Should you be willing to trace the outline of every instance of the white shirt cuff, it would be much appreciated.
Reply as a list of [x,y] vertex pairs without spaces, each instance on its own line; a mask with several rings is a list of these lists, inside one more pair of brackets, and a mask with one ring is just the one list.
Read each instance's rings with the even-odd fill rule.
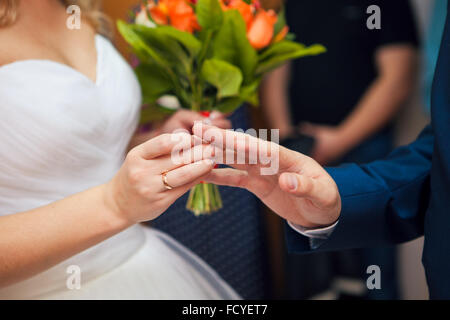
[[287,221],[288,225],[295,231],[302,235],[307,237],[311,239],[316,239],[327,240],[336,227],[339,221],[336,222],[332,225],[327,227],[314,229],[311,229],[300,226]]

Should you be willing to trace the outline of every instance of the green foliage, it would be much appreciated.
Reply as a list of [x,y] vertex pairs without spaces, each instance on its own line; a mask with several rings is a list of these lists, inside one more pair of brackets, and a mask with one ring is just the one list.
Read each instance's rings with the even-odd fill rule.
[[141,113],[140,124],[145,124],[162,121],[163,120],[175,112],[176,110],[165,108],[156,104],[150,104],[141,110]]
[[195,214],[195,216],[199,216],[213,213],[219,210],[223,207],[223,203],[217,186],[212,184],[204,183],[200,183],[191,189],[186,207],[187,209]]
[[[263,50],[254,50],[247,37],[247,25],[238,10],[222,10],[219,0],[198,0],[196,5],[190,4],[195,10],[198,23],[202,29],[193,34],[181,31],[171,26],[156,25],[155,28],[118,21],[117,28],[139,59],[140,63],[135,71],[142,88],[143,101],[146,106],[141,112],[141,123],[160,121],[176,111],[157,104],[160,97],[167,95],[175,95],[182,107],[196,111],[213,109],[229,114],[244,103],[259,105],[258,88],[264,75],[289,60],[311,55],[316,55],[327,51],[322,45],[313,45],[309,47],[293,42],[293,37],[290,33],[285,39],[277,43],[273,43]],[[187,208],[197,215],[215,212],[223,206],[217,186],[202,183],[192,189],[188,199]],[[274,34],[278,35],[286,25],[283,9],[279,14],[274,29]],[[250,5],[252,0],[243,0]]]
[[119,20],[117,24],[118,29],[121,34],[131,47],[142,63],[144,62],[152,60],[156,63],[161,66],[166,66],[167,62],[163,59],[147,45],[147,44],[133,29],[133,25],[126,24],[124,21]]
[[135,72],[141,85],[143,94],[143,103],[152,103],[156,101],[159,97],[170,92],[173,88],[172,82],[168,78],[163,69],[158,66],[154,64],[147,64],[141,63],[137,68],[136,66]]
[[217,91],[217,97],[219,101],[222,98],[233,96],[237,96],[239,93],[241,84],[243,79],[242,74],[240,69],[233,65],[225,61],[220,60],[216,59],[211,59],[205,61],[202,67],[201,73],[201,77],[207,82],[216,87]]
[[278,14],[277,22],[276,23],[274,27],[274,33],[275,35],[279,34],[286,25],[285,9],[284,6],[283,6]]
[[209,30],[216,30],[220,28],[223,22],[223,12],[220,4],[218,0],[198,0],[196,7],[196,13],[198,22],[202,28]]
[[[322,45],[307,46],[288,40],[290,36],[283,40],[259,51],[255,50],[248,41],[246,24],[240,13],[236,10],[223,11],[218,0],[199,0],[195,6],[198,22],[203,29],[192,34],[178,30],[170,26],[158,26],[154,28],[117,21],[118,29],[140,60],[140,64],[135,70],[142,87],[144,103],[154,106],[144,111],[146,119],[158,118],[157,113],[167,114],[168,111],[155,104],[159,97],[168,94],[177,96],[182,106],[194,110],[208,110],[215,109],[227,113],[231,112],[244,103],[259,105],[258,88],[264,75],[289,60],[320,54],[327,51]],[[275,34],[281,32],[286,25],[283,8],[273,29]]]
[[237,10],[230,10],[224,13],[225,18],[223,25],[215,37],[213,44],[213,57],[216,59],[220,59],[228,62],[240,68],[244,78],[244,83],[250,83],[254,77],[254,73],[258,60],[258,55],[255,49],[251,45],[246,34],[246,25],[244,20]]
[[326,52],[326,48],[321,45],[317,44],[307,47],[301,44],[288,40],[284,40],[270,46],[270,47],[264,50],[259,57],[258,66],[256,70],[256,75],[262,75],[278,67],[287,61],[295,59],[306,56],[311,56],[320,54]]
[[177,71],[185,74],[189,73],[192,68],[192,64],[189,59],[189,55],[183,47],[182,43],[173,37],[171,36],[167,36],[169,29],[151,28],[140,25],[133,25],[132,29],[147,45],[153,51],[155,55],[158,55],[160,60],[165,61],[164,63]]
[[171,26],[160,26],[156,29],[160,34],[171,38],[177,41],[182,45],[183,45],[186,50],[188,50],[190,55],[193,56],[197,55],[200,51],[202,44],[195,36],[189,33],[178,30]]

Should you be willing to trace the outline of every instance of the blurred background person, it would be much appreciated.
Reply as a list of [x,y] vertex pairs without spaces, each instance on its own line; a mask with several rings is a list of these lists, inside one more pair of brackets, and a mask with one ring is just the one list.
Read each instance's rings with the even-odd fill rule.
[[[280,129],[280,138],[285,139],[302,134],[313,138],[311,156],[323,165],[337,165],[344,162],[366,163],[383,157],[392,149],[393,143],[392,121],[414,88],[417,58],[418,37],[411,7],[407,0],[387,1],[335,0],[291,0],[286,3],[287,22],[299,42],[307,44],[320,43],[327,47],[328,53],[316,57],[297,60],[274,71],[265,81],[262,91],[262,101],[269,126]],[[290,255],[286,256],[287,298],[298,299],[322,295],[327,298],[373,298],[394,299],[398,297],[395,248],[355,250],[336,253],[322,253],[309,256],[296,256]],[[366,291],[366,267],[374,264],[379,265],[383,273],[382,290]],[[381,10],[381,29],[369,30],[365,24],[369,16],[366,12],[367,8],[375,3]]]

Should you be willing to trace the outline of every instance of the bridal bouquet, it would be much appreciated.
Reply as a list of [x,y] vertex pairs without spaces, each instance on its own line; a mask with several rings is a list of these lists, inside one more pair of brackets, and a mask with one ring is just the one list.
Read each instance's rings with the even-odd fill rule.
[[[264,75],[289,60],[311,55],[316,55],[324,52],[325,48],[320,45],[305,46],[290,40],[283,12],[277,14],[272,10],[264,10],[258,0],[155,0],[144,2],[131,25],[119,20],[118,25],[119,31],[132,48],[140,62],[135,70],[142,88],[144,102],[148,107],[142,111],[143,122],[154,119],[156,115],[173,112],[177,108],[185,108],[199,112],[206,116],[214,109],[228,114],[244,103],[258,105],[258,88]],[[222,202],[216,185],[200,184],[192,189],[186,207],[197,215],[214,212],[222,207]]]

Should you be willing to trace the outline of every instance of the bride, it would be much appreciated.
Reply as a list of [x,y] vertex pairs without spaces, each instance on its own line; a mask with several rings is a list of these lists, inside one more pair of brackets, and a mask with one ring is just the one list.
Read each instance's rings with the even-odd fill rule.
[[[95,1],[20,0],[0,0],[0,299],[234,299],[239,297],[212,269],[187,249],[163,233],[143,226],[138,223],[157,218],[177,199],[213,169],[213,162],[207,157],[209,145],[193,145],[191,136],[184,140],[192,153],[202,147],[204,159],[181,166],[174,165],[170,157],[171,149],[182,135],[163,134],[179,127],[190,127],[197,116],[187,111],[177,113],[149,139],[145,136],[133,136],[139,115],[140,89],[132,71],[106,38],[100,35],[105,29]],[[66,28],[67,15],[64,8],[74,2],[81,6],[83,19],[80,31]],[[215,125],[226,127],[229,123],[220,115],[216,115]],[[144,142],[136,146],[126,155],[131,140]],[[71,286],[71,278],[78,276],[79,286]]]

